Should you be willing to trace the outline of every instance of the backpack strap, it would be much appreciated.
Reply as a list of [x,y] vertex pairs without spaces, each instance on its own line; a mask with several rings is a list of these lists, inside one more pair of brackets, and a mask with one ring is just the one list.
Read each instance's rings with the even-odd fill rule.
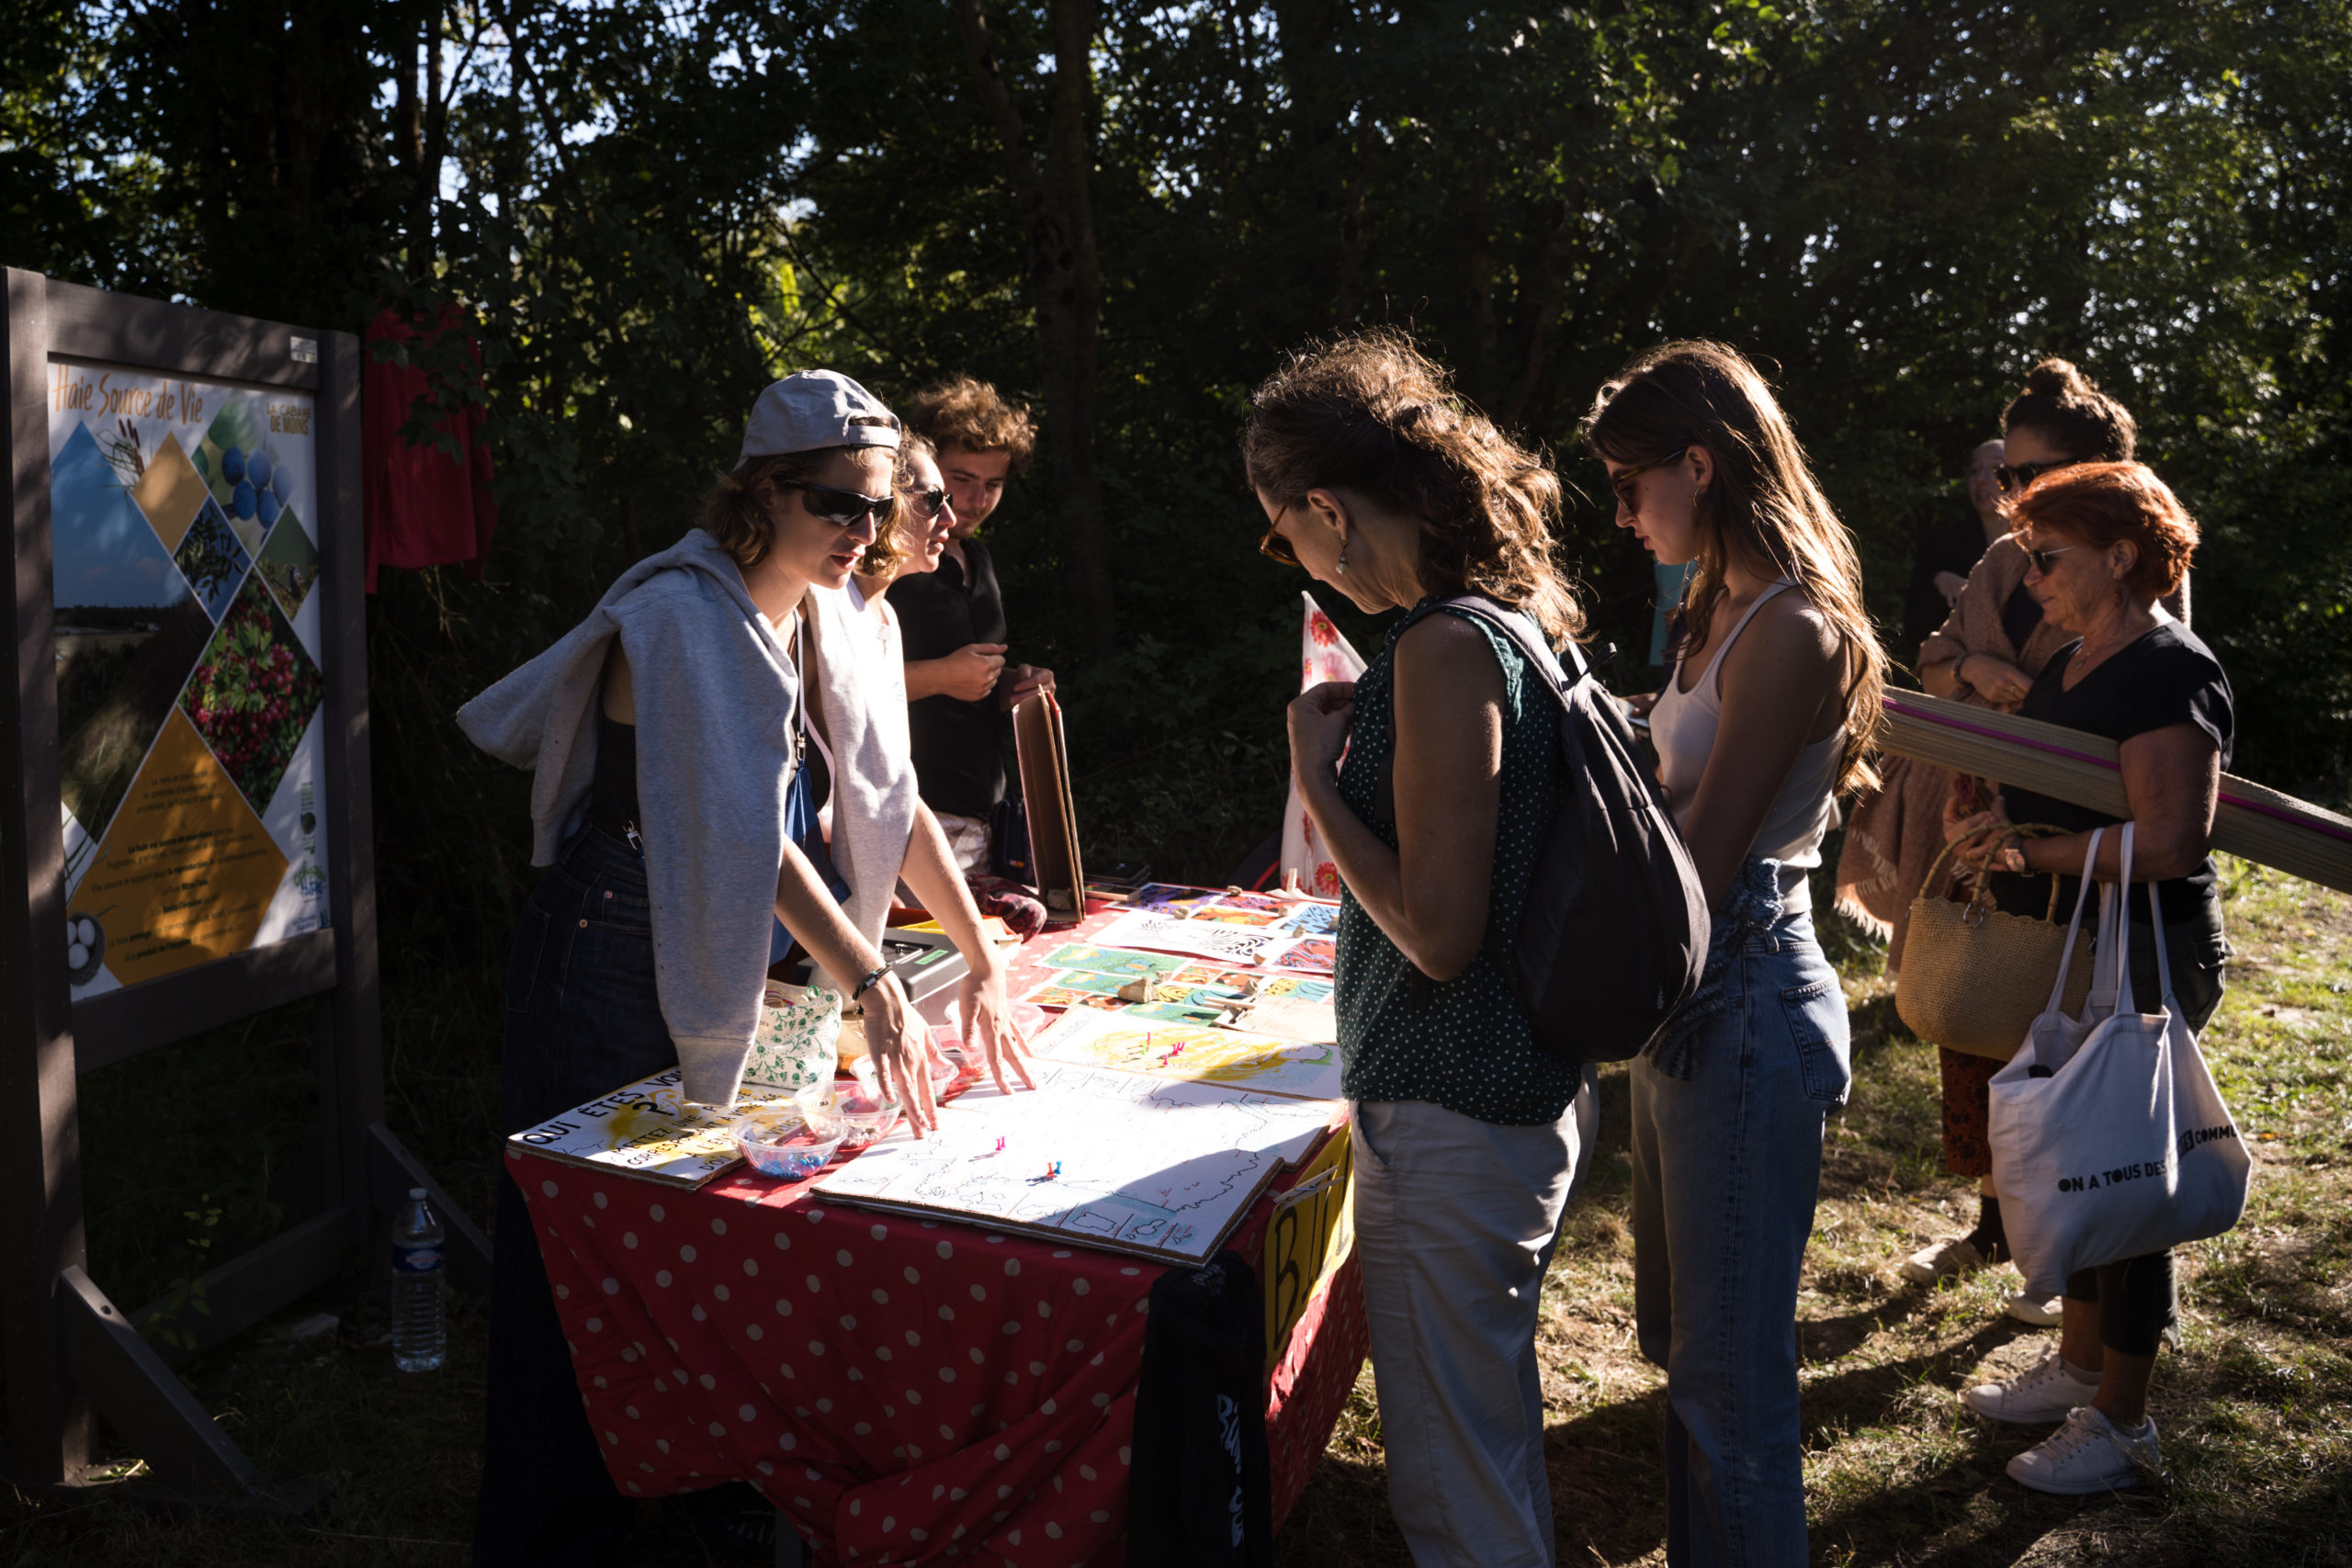
[[1481,594],[1464,594],[1442,602],[1430,609],[1454,609],[1474,616],[1506,635],[1532,664],[1550,676],[1545,684],[1565,711],[1569,707],[1569,693],[1592,676],[1579,648],[1571,640],[1564,650],[1574,670],[1573,679],[1564,671],[1560,656],[1550,648],[1531,618]]

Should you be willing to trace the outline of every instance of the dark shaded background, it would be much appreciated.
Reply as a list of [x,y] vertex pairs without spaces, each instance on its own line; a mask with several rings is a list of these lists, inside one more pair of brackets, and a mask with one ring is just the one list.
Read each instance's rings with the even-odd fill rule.
[[[2338,801],[2352,752],[2352,545],[2346,387],[2352,10],[2343,0],[1991,3],[1610,4],[1567,11],[1297,0],[1184,7],[1043,0],[984,11],[1029,152],[1047,155],[1057,17],[1093,42],[1070,131],[1102,278],[1092,461],[1032,468],[990,526],[1020,658],[1060,671],[1089,854],[1148,859],[1163,876],[1216,880],[1278,818],[1303,580],[1250,552],[1260,523],[1236,459],[1248,389],[1288,347],[1358,322],[1406,323],[1459,371],[1464,393],[1559,460],[1586,495],[1606,494],[1571,434],[1597,384],[1632,352],[1668,334],[1724,337],[1765,363],[1865,557],[1875,609],[1894,626],[1916,536],[1963,508],[1957,473],[2036,356],[2073,356],[2140,415],[2144,453],[2205,522],[2196,620],[2230,668],[2244,708],[2238,772]],[[0,0],[0,259],[79,282],[350,331],[387,303],[472,311],[487,362],[486,398],[504,518],[488,575],[388,573],[369,622],[385,984],[395,1122],[475,1191],[486,1191],[499,975],[527,873],[526,779],[474,753],[449,719],[461,701],[560,635],[628,563],[682,533],[759,386],[793,367],[835,365],[895,399],[957,369],[1044,398],[1036,247],[948,3],[448,3],[445,0]],[[1600,639],[1645,648],[1648,560],[1587,501],[1565,533]],[[1073,530],[1098,525],[1114,570],[1108,604],[1068,568]],[[128,1194],[136,1141],[108,1146],[102,1085],[92,1086],[94,1210],[118,1148]],[[204,1231],[271,1213],[267,1164],[239,1184]],[[167,1281],[194,1245],[116,1259]],[[1368,654],[1381,629],[1337,604],[1338,621]]]

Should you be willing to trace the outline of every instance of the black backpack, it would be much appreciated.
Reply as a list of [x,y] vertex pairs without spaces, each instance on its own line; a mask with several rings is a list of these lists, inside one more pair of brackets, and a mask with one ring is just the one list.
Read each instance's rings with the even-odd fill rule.
[[1505,964],[1540,1049],[1564,1057],[1592,1062],[1626,1060],[1635,1055],[1700,984],[1712,923],[1699,876],[1629,723],[1570,643],[1574,677],[1567,676],[1531,620],[1481,596],[1466,595],[1447,601],[1445,607],[1471,613],[1510,637],[1551,690],[1562,711],[1558,738],[1561,773],[1555,814],[1540,849],[1510,957]]

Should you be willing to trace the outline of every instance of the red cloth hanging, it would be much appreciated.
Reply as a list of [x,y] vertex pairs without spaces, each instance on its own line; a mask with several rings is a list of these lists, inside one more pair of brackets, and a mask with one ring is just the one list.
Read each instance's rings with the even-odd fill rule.
[[[367,352],[363,372],[363,442],[368,592],[377,592],[379,567],[415,569],[458,562],[480,578],[498,517],[491,491],[494,472],[489,447],[481,435],[485,411],[476,402],[445,417],[435,429],[456,442],[457,457],[432,444],[412,445],[399,435],[417,400],[447,378],[418,365],[377,360],[371,345],[380,341],[431,344],[449,332],[462,332],[456,306],[447,305],[432,333],[421,335],[395,308],[387,308],[366,331]],[[464,339],[469,378],[480,383],[480,348],[469,334]]]

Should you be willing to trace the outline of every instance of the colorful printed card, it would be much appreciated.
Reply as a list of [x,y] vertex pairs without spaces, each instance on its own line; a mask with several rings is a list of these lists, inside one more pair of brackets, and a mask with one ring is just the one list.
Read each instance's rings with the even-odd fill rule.
[[1221,902],[1195,906],[1186,917],[1193,920],[1256,928],[1272,927],[1283,919],[1281,912],[1233,907],[1230,903]]
[[1169,913],[1180,918],[1195,907],[1216,900],[1219,895],[1208,890],[1167,885],[1150,884],[1138,889],[1127,900],[1128,908]]
[[1275,968],[1331,975],[1336,970],[1336,942],[1334,939],[1318,937],[1303,939],[1291,945],[1272,961]]
[[1204,919],[1181,919],[1148,910],[1135,910],[1124,915],[1099,933],[1105,944],[1128,945],[1197,954],[1231,963],[1262,964],[1287,945],[1289,940],[1277,934]]
[[676,1187],[695,1188],[741,1161],[732,1135],[735,1119],[750,1111],[780,1109],[796,1104],[793,1090],[746,1082],[730,1108],[693,1104],[682,1099],[682,1070],[673,1068],[628,1085],[510,1138],[509,1142],[571,1164]]
[[1125,979],[1156,978],[1186,967],[1184,960],[1159,953],[1130,951],[1082,943],[1066,943],[1046,956],[1046,963],[1051,968],[1121,976]]
[[[1134,978],[1125,976],[1073,969],[1050,972],[1043,981],[1017,999],[1037,1001],[1042,992],[1066,990],[1114,997],[1123,987],[1135,982]],[[1040,1005],[1058,1005],[1041,1001]]]
[[1070,1013],[1035,1039],[1032,1048],[1040,1058],[1114,1068],[1158,1077],[1221,1084],[1257,1092],[1323,1100],[1340,1099],[1340,1063],[1335,1044],[1303,1043],[1240,1031],[1137,1020],[1136,1009],[1117,1014]]
[[1332,935],[1336,933],[1339,911],[1336,905],[1311,903],[1294,907],[1292,912],[1279,923],[1277,929],[1287,934],[1305,936]]

